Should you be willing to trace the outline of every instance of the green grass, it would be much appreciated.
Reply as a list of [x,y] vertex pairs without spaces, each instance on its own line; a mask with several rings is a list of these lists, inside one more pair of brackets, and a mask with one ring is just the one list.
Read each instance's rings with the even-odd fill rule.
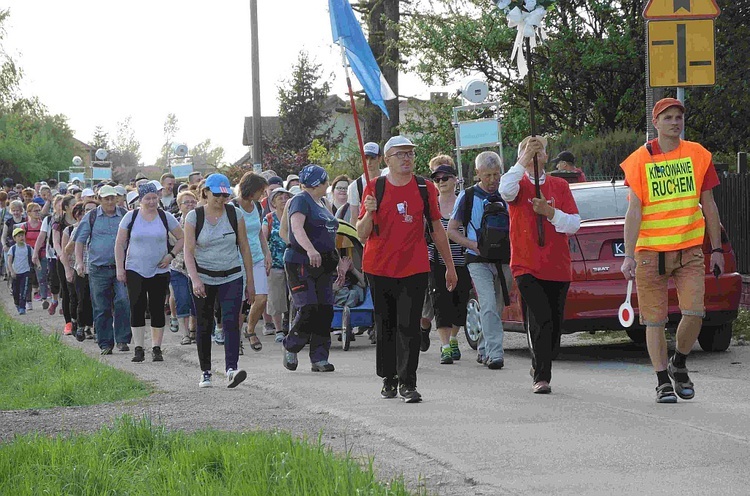
[[744,310],[740,310],[738,314],[737,318],[733,323],[733,331],[732,333],[735,338],[740,338],[746,341],[750,341],[750,311]]
[[37,408],[49,408],[61,406],[83,406],[144,397],[152,392],[152,388],[131,375],[92,359],[79,350],[68,347],[61,342],[59,334],[44,335],[38,327],[26,325],[13,320],[0,307],[0,410],[7,410]]
[[578,338],[583,341],[600,342],[609,342],[630,341],[630,339],[625,331],[599,331],[594,334],[592,334],[585,332],[578,333]]
[[370,461],[363,467],[350,456],[336,456],[318,441],[314,443],[298,440],[286,433],[235,433],[207,430],[187,434],[152,424],[148,417],[137,419],[125,415],[111,427],[105,427],[93,434],[51,438],[38,435],[18,436],[11,442],[0,446],[0,493],[17,496],[42,494],[113,495],[288,495],[292,496],[367,495],[409,495],[401,478],[384,485],[377,481]]

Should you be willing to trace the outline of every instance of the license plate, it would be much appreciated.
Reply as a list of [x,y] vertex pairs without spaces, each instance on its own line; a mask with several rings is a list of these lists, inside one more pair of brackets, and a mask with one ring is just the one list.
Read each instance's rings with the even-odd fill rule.
[[612,244],[613,252],[614,256],[619,257],[624,257],[625,255],[625,248],[624,241],[613,241]]

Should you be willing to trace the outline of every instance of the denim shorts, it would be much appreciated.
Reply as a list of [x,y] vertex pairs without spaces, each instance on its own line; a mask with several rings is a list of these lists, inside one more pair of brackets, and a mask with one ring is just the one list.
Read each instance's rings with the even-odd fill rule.
[[701,245],[680,250],[664,252],[665,260],[665,274],[659,275],[659,252],[644,250],[635,252],[636,268],[636,281],[640,321],[642,325],[655,327],[664,326],[668,320],[668,282],[671,277],[677,290],[679,306],[682,315],[705,317],[704,299],[705,291],[705,273],[704,256]]

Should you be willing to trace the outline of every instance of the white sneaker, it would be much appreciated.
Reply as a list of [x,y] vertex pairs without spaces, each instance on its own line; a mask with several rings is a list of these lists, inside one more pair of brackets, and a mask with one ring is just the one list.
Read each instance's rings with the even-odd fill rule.
[[29,311],[33,310],[33,307],[32,302],[27,302],[26,305],[26,310]]
[[202,375],[202,379],[199,383],[199,387],[202,388],[208,388],[212,387],[211,375],[211,371],[204,371]]
[[227,370],[228,388],[234,388],[245,380],[247,376],[247,372],[242,369],[236,370],[232,369]]

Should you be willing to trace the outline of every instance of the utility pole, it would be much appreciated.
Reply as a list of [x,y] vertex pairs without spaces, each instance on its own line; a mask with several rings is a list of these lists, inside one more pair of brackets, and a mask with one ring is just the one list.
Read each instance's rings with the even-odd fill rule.
[[251,62],[252,80],[253,144],[253,164],[256,171],[262,164],[262,159],[263,155],[262,142],[261,112],[260,95],[259,51],[258,36],[257,0],[250,0],[251,43]]

